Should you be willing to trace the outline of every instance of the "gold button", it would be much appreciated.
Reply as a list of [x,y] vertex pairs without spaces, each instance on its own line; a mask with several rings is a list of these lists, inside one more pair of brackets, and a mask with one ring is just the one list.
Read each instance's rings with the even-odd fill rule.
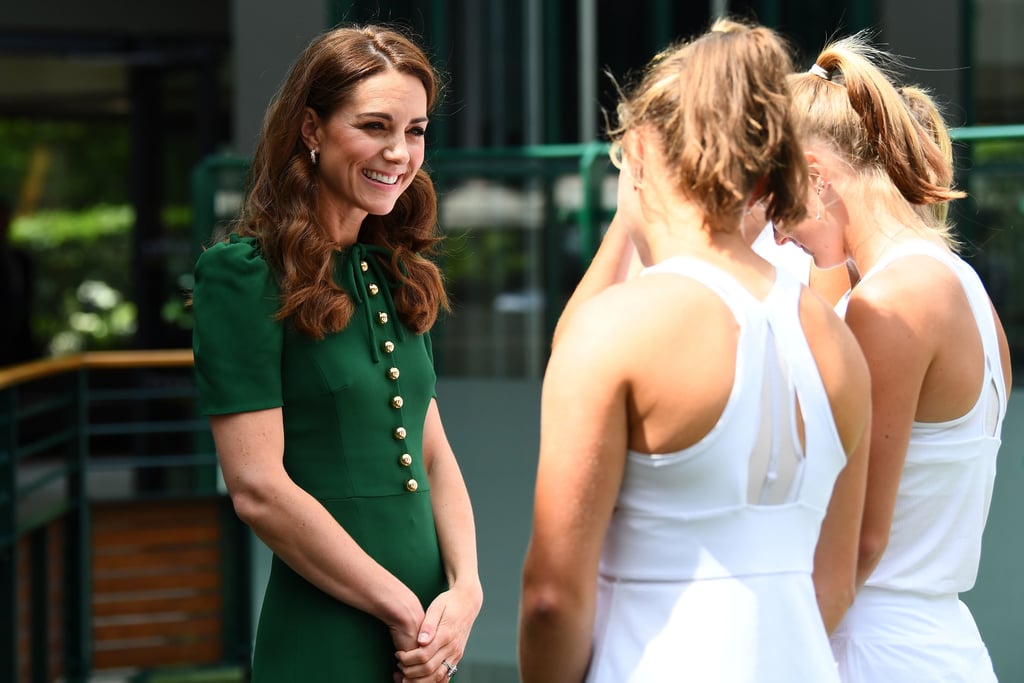
[[371,296],[376,296],[379,291],[379,287],[373,283],[368,284],[368,290]]
[[407,432],[404,427],[397,427],[394,431],[394,435],[395,439],[399,440],[403,440],[406,438]]
[[411,466],[412,462],[412,457],[409,453],[405,453],[400,456],[399,462],[401,466],[406,467]]
[[395,367],[391,367],[387,373],[388,378],[392,380],[397,380],[400,375],[399,369]]
[[393,408],[398,409],[402,408],[404,401],[401,396],[394,396],[391,400],[391,404]]
[[395,348],[395,345],[391,340],[383,342],[382,347],[384,352],[389,354],[393,352]]
[[387,323],[388,321],[388,314],[385,312],[379,312],[378,315],[378,319],[380,324],[383,325]]
[[363,273],[368,271],[368,264],[365,260],[361,260],[359,265]]
[[415,492],[418,488],[418,482],[414,479],[409,479],[405,485],[406,489],[410,492]]

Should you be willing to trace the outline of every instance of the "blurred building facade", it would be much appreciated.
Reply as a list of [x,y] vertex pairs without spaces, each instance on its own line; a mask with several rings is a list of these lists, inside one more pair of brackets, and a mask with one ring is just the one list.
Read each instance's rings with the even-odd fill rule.
[[[160,314],[176,278],[164,271],[176,246],[164,227],[163,209],[171,202],[188,200],[187,168],[213,152],[250,155],[268,102],[295,56],[315,34],[341,21],[393,21],[418,33],[447,77],[444,103],[431,124],[431,149],[472,149],[586,142],[601,138],[606,110],[614,107],[615,87],[609,73],[621,82],[670,41],[702,32],[713,17],[724,13],[755,19],[780,29],[807,63],[828,37],[871,28],[888,51],[905,56],[907,78],[933,90],[953,126],[1024,122],[1024,44],[1016,39],[1015,28],[1024,25],[1024,4],[1014,0],[845,0],[833,3],[780,0],[710,0],[706,2],[579,0],[570,3],[551,0],[290,0],[179,0],[175,2],[114,0],[47,0],[33,3],[5,3],[0,10],[0,120],[101,121],[128,130],[130,150],[125,169],[74,169],[70,172],[121,174],[136,218],[131,253],[132,296],[138,312],[137,345],[146,348],[187,343],[187,332],[167,326]],[[28,178],[12,178],[0,192],[17,195],[22,212],[31,210],[41,191]]]

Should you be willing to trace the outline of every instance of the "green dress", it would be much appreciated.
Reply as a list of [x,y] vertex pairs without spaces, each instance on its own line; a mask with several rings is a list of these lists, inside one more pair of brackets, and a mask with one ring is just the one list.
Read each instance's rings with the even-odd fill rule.
[[[412,589],[426,607],[446,586],[422,455],[423,424],[435,383],[429,336],[414,334],[400,323],[390,294],[397,285],[388,282],[380,260],[391,256],[382,248],[357,244],[336,255],[334,281],[349,293],[355,304],[355,313],[346,329],[317,341],[273,319],[280,302],[277,284],[254,239],[234,237],[205,251],[196,264],[193,300],[195,323],[193,343],[201,409],[208,416],[282,407],[285,468],[294,482],[315,497],[368,554]],[[334,599],[307,582],[275,555],[258,624],[252,667],[252,683],[391,682],[396,663],[392,639],[384,622]]]

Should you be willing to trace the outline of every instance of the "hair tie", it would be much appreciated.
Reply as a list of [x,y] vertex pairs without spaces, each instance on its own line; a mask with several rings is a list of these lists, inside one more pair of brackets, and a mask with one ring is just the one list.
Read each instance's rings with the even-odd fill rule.
[[809,72],[827,81],[831,81],[830,75],[828,71],[816,63],[810,67]]

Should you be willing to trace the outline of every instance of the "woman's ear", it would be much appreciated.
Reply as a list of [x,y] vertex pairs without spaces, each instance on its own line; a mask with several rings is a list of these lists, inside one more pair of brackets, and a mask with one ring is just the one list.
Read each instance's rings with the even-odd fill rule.
[[819,185],[823,187],[831,184],[831,171],[825,163],[825,158],[813,151],[805,151],[805,158],[808,168],[808,172],[813,184],[816,189]]
[[320,135],[321,123],[320,118],[314,110],[309,107],[305,107],[304,109],[300,132],[301,138],[308,149],[317,150],[320,148]]
[[638,129],[634,129],[627,132],[623,137],[623,144],[628,145],[625,157],[629,175],[634,179],[634,184],[638,186],[642,185],[644,177],[645,141],[645,136],[642,131]]

